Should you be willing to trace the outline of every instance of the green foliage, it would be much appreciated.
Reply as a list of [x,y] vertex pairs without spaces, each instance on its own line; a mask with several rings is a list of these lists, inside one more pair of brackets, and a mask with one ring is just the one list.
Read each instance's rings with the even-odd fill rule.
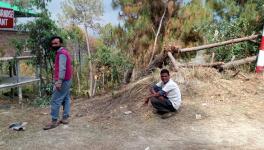
[[203,44],[203,35],[199,30],[195,30],[195,26],[199,26],[200,24],[206,21],[213,21],[213,14],[210,9],[208,4],[203,4],[201,0],[194,0],[190,1],[185,5],[179,1],[167,0],[169,1],[157,0],[153,1],[149,0],[135,1],[118,0],[114,0],[113,3],[115,9],[118,5],[121,10],[120,17],[124,20],[123,32],[122,37],[117,39],[118,41],[122,41],[118,48],[126,50],[128,54],[132,57],[133,63],[137,69],[144,69],[149,63],[149,59],[152,55],[153,47],[155,39],[163,13],[166,10],[165,16],[162,22],[159,34],[157,40],[157,44],[155,52],[155,56],[163,51],[163,46],[171,43],[176,44],[181,47],[186,47],[198,45]]
[[85,36],[82,30],[79,26],[73,25],[65,27],[65,34],[67,35],[68,39],[73,40],[75,42],[81,42],[85,40]]
[[37,57],[36,62],[36,66],[37,64],[41,68],[40,77],[42,80],[44,76],[47,80],[46,81],[45,83],[44,80],[40,81],[44,84],[41,85],[44,86],[46,82],[49,83],[53,77],[53,66],[52,64],[54,60],[55,56],[55,52],[50,50],[50,45],[49,40],[51,36],[58,35],[64,37],[65,37],[62,31],[57,26],[54,21],[51,20],[48,15],[43,15],[37,19],[24,25],[24,30],[28,31],[29,37],[29,38],[27,42],[27,46],[31,51],[31,53]]
[[50,105],[50,101],[51,97],[49,96],[44,96],[42,97],[38,97],[33,100],[31,104],[32,105],[36,107],[38,107],[45,108],[45,107]]
[[86,27],[93,28],[91,29],[97,28],[98,23],[97,25],[95,22],[98,18],[98,17],[102,15],[103,11],[102,0],[67,0],[62,3],[62,8],[64,13],[65,21],[69,22],[67,23],[81,24],[85,26]]
[[42,91],[45,91],[46,95],[45,95],[41,97],[37,97],[31,102],[31,106],[32,105],[36,107],[40,107],[43,108],[50,105],[51,95],[53,91],[53,85],[52,83],[48,83],[42,86]]
[[107,46],[103,46],[98,48],[93,58],[96,63],[97,67],[99,70],[104,72],[109,78],[108,77],[108,82],[116,83],[117,84],[121,83],[123,76],[124,71],[129,67],[131,66],[131,65],[128,58],[118,49],[106,47]]
[[0,47],[0,56],[1,58],[4,54],[4,48],[2,47]]
[[10,41],[11,45],[15,48],[16,52],[16,54],[14,55],[19,56],[21,55],[23,50],[26,45],[26,39],[11,39],[11,43]]
[[[18,5],[22,8],[37,8],[39,11],[39,17],[25,24],[22,24],[17,27],[18,30],[28,32],[26,33],[30,36],[29,37],[26,42],[25,41],[27,47],[31,50],[31,53],[37,57],[35,62],[34,64],[39,66],[40,70],[41,87],[42,91],[42,92],[46,92],[45,87],[46,87],[48,83],[50,83],[53,77],[53,63],[55,56],[55,52],[50,50],[50,43],[49,39],[53,36],[55,35],[60,36],[65,39],[67,35],[64,31],[57,26],[55,22],[51,20],[48,12],[46,7],[47,3],[51,0],[41,0],[43,1],[35,0],[24,0],[22,1],[15,1],[14,5],[20,2],[21,2],[21,5]],[[13,43],[16,48],[20,50],[22,46],[21,45],[21,41],[15,41]]]
[[[242,37],[258,33],[262,28],[262,21],[264,20],[263,9],[264,1],[258,0],[251,0],[247,1],[242,5],[238,4],[234,1],[228,1],[216,3],[215,4],[212,10],[217,14],[216,19],[212,22],[205,22],[197,28],[204,33],[205,40],[209,43],[223,41],[231,39],[236,38]],[[242,43],[234,44],[229,46],[225,46],[213,49],[216,51],[216,59],[220,61],[230,61],[234,57],[237,59],[243,58],[257,54],[259,45],[251,42],[244,42]],[[219,5],[218,7],[214,7],[217,5]],[[228,12],[226,13],[220,13],[222,12]]]
[[150,29],[151,31],[151,27],[153,27],[150,19],[149,16],[145,15],[143,15],[139,17],[137,21],[136,21],[134,26],[134,30],[143,30]]
[[19,9],[23,11],[25,9],[32,9],[36,8],[41,10],[42,13],[47,13],[47,6],[48,2],[52,1],[50,0],[15,0],[10,2],[13,2],[10,4],[14,5],[19,6]]
[[[167,2],[159,0],[154,1],[146,0],[139,1],[113,0],[113,8],[121,8],[121,17],[124,22],[122,38],[118,39],[124,41],[118,47],[122,49],[127,46],[126,50],[132,58],[133,62],[137,68],[141,69],[147,67],[146,59],[151,54],[154,38],[165,6],[167,10],[164,21],[162,25],[160,34],[158,38],[157,53],[162,52],[162,46],[172,43],[182,47],[190,47],[215,42],[224,41],[229,39],[236,38],[258,33],[262,28],[264,20],[264,0],[209,0],[191,0],[184,4],[179,1],[168,0]],[[216,53],[216,59],[220,61],[229,61],[235,56],[236,59],[242,58],[256,54],[258,50],[258,45],[251,42],[246,42],[213,49]],[[180,55],[184,57],[186,55]]]
[[59,31],[60,32],[55,22],[50,19],[49,16],[43,16],[25,25],[26,30],[29,31],[29,35],[30,39],[28,41],[30,48],[32,48],[32,52],[35,54],[37,54],[40,49],[48,50],[50,47],[49,42],[49,38],[54,35],[57,35]]
[[102,43],[108,46],[112,45],[112,46],[116,45],[116,41],[118,40],[114,39],[118,37],[115,37],[115,30],[117,29],[110,24],[106,24],[106,25],[100,28],[100,33],[99,31],[100,35],[99,33],[100,37],[99,38],[104,42]]

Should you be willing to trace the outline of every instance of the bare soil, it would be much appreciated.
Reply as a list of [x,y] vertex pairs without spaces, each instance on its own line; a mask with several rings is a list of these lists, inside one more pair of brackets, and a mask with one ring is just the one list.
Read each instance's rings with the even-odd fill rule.
[[[154,74],[141,80],[121,88],[121,90],[108,94],[90,99],[85,98],[73,100],[72,105],[72,113],[69,125],[61,125],[54,129],[47,131],[42,130],[43,125],[49,120],[49,108],[43,108],[21,107],[14,105],[10,108],[0,108],[0,149],[9,150],[13,149],[26,150],[30,149],[47,150],[55,149],[96,150],[138,150],[143,149],[158,150],[195,149],[264,149],[264,83],[263,79],[256,78],[254,74],[246,74],[247,78],[241,75],[234,77],[230,76],[234,73],[220,74],[212,69],[187,69],[172,75],[173,79],[177,81],[182,92],[182,97],[183,103],[179,113],[172,117],[164,120],[158,116],[153,114],[151,106],[142,107],[144,95],[147,95],[147,88],[153,83],[158,80],[158,74]],[[13,131],[8,129],[9,124],[18,121],[24,121],[29,122],[25,131]],[[124,113],[131,110],[131,114]]]

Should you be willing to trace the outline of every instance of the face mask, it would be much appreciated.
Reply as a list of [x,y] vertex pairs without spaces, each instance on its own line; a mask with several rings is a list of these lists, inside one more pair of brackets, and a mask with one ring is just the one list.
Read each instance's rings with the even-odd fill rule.
[[56,50],[60,49],[61,46],[53,46],[52,49],[58,51]]

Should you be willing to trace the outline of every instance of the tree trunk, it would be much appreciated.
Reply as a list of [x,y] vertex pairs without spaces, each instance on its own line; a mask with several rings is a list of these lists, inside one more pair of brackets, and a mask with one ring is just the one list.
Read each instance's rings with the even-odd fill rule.
[[179,67],[178,69],[178,65],[174,57],[171,52],[168,52],[168,55],[175,69],[175,71],[178,71]]
[[156,49],[157,40],[159,35],[163,20],[165,16],[167,8],[165,6],[164,11],[164,12],[160,21],[157,33],[156,34],[154,44],[152,53],[151,58],[149,62],[149,66],[150,65],[153,59]]
[[253,57],[248,57],[243,59],[230,62],[227,63],[221,66],[220,71],[227,69],[229,69],[237,67],[237,66],[249,63],[256,61],[257,56],[251,56]]
[[80,46],[80,44],[78,41],[78,57],[79,61],[78,59],[79,63],[79,72],[81,75],[82,69],[82,58]]
[[153,61],[152,60],[151,64],[148,65],[146,69],[142,72],[141,72],[140,76],[143,76],[151,73],[154,69],[158,67],[161,68],[163,64],[163,63],[168,57],[168,55],[164,53],[160,53],[162,54],[157,55]]
[[[89,96],[93,96],[93,81],[94,83],[93,78],[93,69],[91,59],[89,62]],[[86,41],[88,56],[90,60],[91,58],[91,54],[89,42],[88,32],[87,28],[88,28],[85,24],[85,31]]]
[[94,85],[93,89],[92,93],[93,91],[92,95],[94,96],[96,93],[97,80],[94,80],[94,84],[93,87]]
[[124,74],[124,76],[123,83],[126,84],[130,83],[131,77],[132,77],[133,69],[135,67],[130,67],[132,68],[128,68]]
[[[178,52],[185,52],[196,51],[211,48],[217,47],[230,44],[237,43],[253,39],[255,39],[259,36],[257,35],[254,35],[250,36],[241,38],[233,39],[227,41],[216,43],[205,45],[200,46],[196,47],[189,48],[179,49],[178,45],[168,45],[164,47],[164,50],[168,52],[171,52],[171,54]],[[158,67],[162,67],[163,62],[168,58],[168,54],[167,56],[166,53],[162,53],[158,55],[157,56],[147,67],[141,74],[141,76],[147,75],[147,74],[151,73],[154,69]],[[245,60],[247,64],[247,61],[251,62],[255,60],[252,56],[252,58],[246,58],[244,61],[240,62],[235,61],[230,64],[225,64],[222,69],[235,67],[231,64],[233,63],[236,65],[240,65],[240,63],[244,63]],[[256,57],[255,55],[254,57]]]
[[207,67],[220,68],[223,64],[224,66],[224,62],[217,62],[213,63],[201,64],[179,64],[178,67],[184,67],[188,68],[197,67]]
[[138,73],[138,71],[136,67],[134,67],[132,71],[132,75],[131,80],[132,82],[137,80],[140,76]]
[[221,46],[226,45],[237,43],[250,40],[255,39],[260,35],[253,35],[249,36],[241,38],[233,39],[226,41],[215,43],[214,43],[200,46],[188,48],[178,49],[177,47],[179,46],[171,45],[173,46],[168,46],[166,50],[168,51],[183,52],[198,51],[200,50],[212,48]]
[[[78,63],[79,64],[75,63],[77,64],[76,74],[77,80],[78,90],[78,94],[82,93],[81,92],[80,79],[79,74],[79,70],[80,64]],[[76,42],[74,42],[74,61],[77,62],[77,49]]]

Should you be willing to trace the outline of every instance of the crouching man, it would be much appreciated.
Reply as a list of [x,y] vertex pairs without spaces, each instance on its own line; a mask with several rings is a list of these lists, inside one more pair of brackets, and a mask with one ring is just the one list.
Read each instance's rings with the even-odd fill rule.
[[154,108],[153,113],[161,115],[161,118],[164,119],[168,118],[172,116],[176,113],[179,108],[181,104],[181,95],[180,90],[177,84],[171,79],[170,78],[170,74],[168,70],[166,69],[162,69],[160,73],[161,81],[159,82],[150,89],[151,95],[147,98],[146,103],[150,100],[152,105]]

